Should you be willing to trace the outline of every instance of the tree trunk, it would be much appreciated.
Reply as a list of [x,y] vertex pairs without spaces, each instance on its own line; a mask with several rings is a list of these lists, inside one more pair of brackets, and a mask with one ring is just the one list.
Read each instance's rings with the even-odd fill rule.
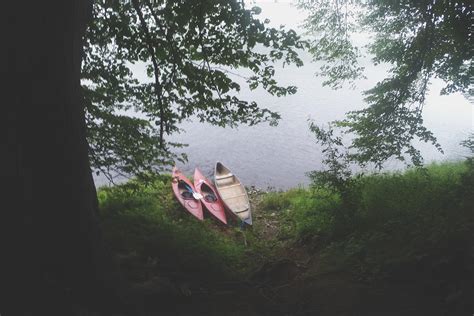
[[82,51],[82,39],[91,9],[91,3],[87,0],[63,0],[59,1],[8,1],[2,4],[1,14],[0,60],[2,77],[8,82],[2,86],[0,117],[1,160],[0,171],[3,186],[0,210],[0,315],[41,315],[61,313],[70,314],[71,306],[89,306],[105,288],[103,256],[99,226],[96,218],[97,206],[96,194],[88,159],[88,146],[86,141],[84,113],[80,89],[80,70]]

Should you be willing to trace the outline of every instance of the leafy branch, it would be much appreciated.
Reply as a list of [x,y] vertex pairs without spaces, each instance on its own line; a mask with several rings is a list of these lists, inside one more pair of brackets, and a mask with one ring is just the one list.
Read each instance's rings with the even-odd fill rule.
[[[276,123],[280,115],[256,104],[239,98],[240,85],[232,79],[233,69],[244,68],[252,70],[255,74],[246,80],[252,89],[260,85],[270,93],[282,96],[297,92],[295,87],[281,87],[274,79],[273,63],[282,62],[303,65],[296,52],[304,45],[295,31],[270,28],[255,17],[261,11],[257,8],[247,9],[242,1],[231,0],[225,1],[216,0],[194,1],[182,0],[174,1],[145,1],[133,0],[129,2],[97,0],[93,4],[93,18],[86,35],[85,56],[82,68],[84,96],[92,165],[95,169],[110,174],[143,174],[165,170],[177,160],[186,158],[185,154],[176,154],[185,145],[166,141],[169,136],[180,131],[179,123],[191,117],[197,117],[200,121],[222,126],[234,126],[241,124]],[[135,64],[145,66],[150,81],[139,81],[131,67]],[[256,52],[262,47],[269,49],[268,53]]]

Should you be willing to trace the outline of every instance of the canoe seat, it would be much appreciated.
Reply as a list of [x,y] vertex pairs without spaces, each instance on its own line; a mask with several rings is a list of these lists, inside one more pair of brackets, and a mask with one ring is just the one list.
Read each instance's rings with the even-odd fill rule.
[[245,212],[249,210],[248,208],[245,209],[236,211],[233,213],[237,213],[236,214]]
[[225,200],[230,199],[236,198],[244,196],[246,196],[246,194],[244,193],[242,194],[241,194],[233,196],[225,197]]
[[234,184],[227,185],[220,187],[221,191],[223,189],[227,189],[239,186],[241,186],[241,184],[239,183]]
[[233,177],[233,174],[229,173],[229,174],[221,176],[217,176],[215,177],[217,181],[218,180],[225,179]]

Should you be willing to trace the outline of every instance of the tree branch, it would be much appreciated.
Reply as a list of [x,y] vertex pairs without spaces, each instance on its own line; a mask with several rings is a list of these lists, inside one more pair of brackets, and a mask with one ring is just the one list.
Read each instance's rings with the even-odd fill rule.
[[139,6],[138,0],[132,0],[132,4],[139,18],[141,27],[142,27],[144,34],[144,40],[152,61],[154,73],[155,86],[155,90],[158,100],[159,109],[160,113],[160,148],[164,149],[164,106],[162,100],[162,92],[163,90],[159,78],[160,71],[159,70],[158,63],[156,59],[155,51],[150,33],[142,12]]

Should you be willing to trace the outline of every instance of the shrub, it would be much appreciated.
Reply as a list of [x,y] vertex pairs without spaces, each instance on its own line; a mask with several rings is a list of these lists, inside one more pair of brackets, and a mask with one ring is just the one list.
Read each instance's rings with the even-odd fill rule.
[[327,252],[338,256],[345,255],[346,266],[359,272],[362,277],[380,277],[406,274],[421,269],[427,278],[433,277],[438,279],[452,274],[452,265],[458,270],[469,270],[467,262],[471,262],[471,254],[472,241],[470,237],[474,234],[474,205],[472,197],[474,190],[472,178],[465,163],[446,163],[430,166],[425,169],[416,169],[401,173],[364,176],[351,184],[351,189],[360,194],[351,203],[354,207],[354,220],[344,239],[335,239]]

